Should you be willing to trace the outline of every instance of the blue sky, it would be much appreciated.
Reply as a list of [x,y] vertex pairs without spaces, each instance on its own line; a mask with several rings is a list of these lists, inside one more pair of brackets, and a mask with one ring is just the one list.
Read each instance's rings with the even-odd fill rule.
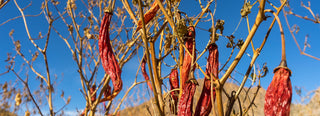
[[[84,109],[84,99],[80,93],[79,89],[81,88],[80,82],[80,78],[76,70],[76,65],[72,58],[69,50],[64,42],[53,31],[48,48],[48,58],[51,74],[51,76],[57,75],[57,84],[56,95],[54,98],[54,104],[57,110],[64,104],[59,95],[63,89],[66,96],[71,96],[72,100],[66,110]],[[304,92],[308,92],[318,88],[320,80],[318,74],[320,70],[320,61],[311,58],[300,54],[298,49],[289,32],[282,13],[280,13],[280,18],[283,26],[286,39],[287,57],[288,67],[293,71],[291,80],[293,88],[296,86],[305,88]],[[22,52],[30,59],[29,49],[32,54],[36,50],[27,37],[23,23],[22,18],[19,18],[0,26],[1,43],[0,41],[0,73],[6,71],[5,67],[6,63],[4,61],[7,57],[7,53],[15,54],[14,47],[11,39],[8,34],[13,28],[15,31],[13,35],[15,40],[20,40],[22,47]],[[273,29],[265,46],[255,63],[261,66],[266,62],[270,71],[267,76],[261,79],[261,86],[266,89],[271,81],[273,76],[272,70],[279,65],[281,58],[281,52],[280,33],[277,23]],[[312,47],[305,49],[307,53],[320,58],[320,34],[320,25],[292,16],[288,16],[291,27],[295,24],[300,25],[300,31],[295,35],[300,46],[302,47],[304,43],[306,35],[309,35],[308,42]],[[244,1],[238,0],[218,0],[216,15],[215,20],[220,19],[225,20],[224,31],[224,35],[231,35],[236,27],[241,17],[240,10]],[[124,90],[130,87],[134,80],[134,76],[139,65],[137,56],[135,57],[125,65],[122,72],[122,77],[124,81]],[[44,35],[48,27],[45,19],[42,14],[40,17],[27,17],[28,25],[32,37],[37,37],[40,30]],[[9,19],[21,15],[12,0],[5,7],[0,10],[0,24]],[[181,2],[179,9],[191,16],[196,16],[200,11],[197,1],[193,0]],[[262,23],[253,39],[255,47],[258,47],[265,36],[266,30],[269,26],[273,18],[269,18]],[[196,46],[198,51],[202,51],[207,43],[209,37],[209,33],[196,27]],[[231,50],[225,46],[228,41],[225,37],[221,37],[217,42],[220,54],[219,62],[224,63],[228,57]],[[290,1],[293,12],[305,16],[312,17],[308,11],[300,6],[300,1]],[[235,39],[245,38],[248,33],[246,21],[243,19],[238,30],[234,33]],[[40,12],[41,3],[32,0],[32,5],[25,10],[25,14],[35,15]],[[250,60],[249,56],[244,56],[235,70],[241,73],[245,73],[249,64]],[[35,75],[32,74],[31,70],[24,68],[20,76],[25,76],[26,71],[30,73],[30,88],[34,90],[38,87],[38,81],[34,81]],[[15,81],[18,79],[11,73],[0,76],[0,83],[7,81]],[[60,32],[67,32],[67,29],[61,20],[59,20],[53,24]],[[42,74],[44,74],[45,68],[42,60],[37,60],[34,66]],[[318,6],[320,2],[316,0],[311,0],[311,7],[315,14],[319,13],[320,9]],[[255,5],[252,12],[249,16],[250,26],[251,27],[255,18],[256,14],[257,5]],[[211,24],[211,22],[200,22],[197,27],[208,29]],[[201,66],[205,66],[206,62],[207,53],[198,62]],[[16,71],[23,61],[19,56],[16,60]],[[21,7],[25,7],[30,2],[22,1],[17,1]],[[79,5],[77,10],[83,10],[82,2],[79,0],[75,2]],[[240,74],[232,74],[239,82],[243,78]],[[170,68],[163,69],[162,76],[168,75]],[[98,73],[99,79],[105,73],[101,67]],[[293,92],[293,102],[301,99]],[[252,55],[251,45],[249,46],[247,52]],[[139,71],[138,80],[144,80]],[[279,1],[271,1],[277,6],[279,6]],[[42,46],[44,42],[40,40],[36,42]],[[66,5],[60,5],[61,11]],[[146,87],[146,83],[137,87]],[[266,8],[272,9],[268,3]],[[125,93],[121,92],[118,99]],[[141,56],[142,49],[138,51]],[[118,2],[116,6],[122,6]],[[61,33],[66,36],[69,33]],[[18,86],[22,86],[18,80]],[[251,83],[251,81],[247,81],[247,85]],[[235,54],[239,51],[235,49]],[[213,4],[210,9],[214,8]],[[62,4],[66,4],[63,0]],[[200,74],[200,78],[204,77]],[[70,23],[70,20],[66,20]]]

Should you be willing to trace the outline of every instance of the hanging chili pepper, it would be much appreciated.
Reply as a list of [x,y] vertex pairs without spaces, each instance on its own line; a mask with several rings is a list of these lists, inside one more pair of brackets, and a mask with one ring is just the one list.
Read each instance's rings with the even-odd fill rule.
[[107,84],[105,90],[103,94],[105,97],[106,98],[111,95],[111,88],[109,84]]
[[152,92],[152,86],[150,80],[149,82],[150,79],[146,71],[146,67],[145,69],[146,65],[145,67],[146,63],[146,56],[142,59],[141,66],[141,71],[143,75],[143,76],[147,82],[147,84]]
[[104,99],[101,100],[104,101],[110,100],[117,96],[119,92],[120,92],[122,88],[121,71],[118,62],[115,57],[113,52],[112,47],[110,43],[109,32],[109,28],[112,15],[112,13],[108,12],[103,13],[105,14],[101,23],[101,25],[99,33],[99,44],[98,42],[99,47],[99,51],[101,59],[102,65],[105,71],[110,77],[112,81],[113,87],[113,91],[111,95]]
[[[178,75],[178,71],[175,67],[175,69],[172,69],[170,74],[169,77],[170,86],[170,90],[177,89],[179,88],[179,80]],[[170,109],[173,114],[177,114],[177,110],[179,91],[173,91],[170,93],[173,101],[173,104],[168,104],[170,105]]]
[[274,75],[273,79],[270,84],[266,92],[265,98],[265,102],[264,109],[265,116],[289,116],[290,114],[290,107],[292,96],[292,87],[290,79],[291,73],[290,69],[287,68],[286,63],[285,61],[282,61],[279,67],[275,68],[274,71]]
[[[96,100],[96,93],[93,92],[96,90],[96,85],[94,83],[90,89],[90,94],[91,94],[91,102],[94,102]],[[94,94],[93,93],[94,93]],[[93,95],[92,95],[93,94]]]
[[285,42],[285,38],[282,26],[279,19],[278,22],[281,36],[282,52],[281,60],[280,65],[276,68],[274,70],[274,76],[266,92],[264,110],[265,116],[289,116],[290,114],[290,106],[292,98],[292,87],[290,79],[291,74],[292,74],[291,70],[287,67],[286,57]]
[[[190,71],[194,71],[195,70],[195,66],[192,66],[191,68],[192,63],[194,62],[196,58],[195,51],[195,28],[193,26],[189,26],[188,28],[188,32],[185,37],[185,46],[189,52],[188,54],[187,50],[184,54],[184,57],[182,66],[181,75],[181,88],[184,89],[186,81],[187,81],[190,73]],[[192,60],[193,58],[193,62]],[[194,56],[191,56],[192,55]]]
[[184,88],[178,104],[178,115],[176,116],[192,116],[193,100],[193,99],[195,92],[197,83],[195,79],[193,77],[193,79],[188,81],[186,84],[185,88]]
[[[144,15],[144,20],[145,24],[148,24],[155,16],[157,12],[160,8],[156,1],[154,1],[154,2],[150,8]],[[142,30],[142,21],[141,18],[138,22],[138,23],[137,27],[136,32],[140,30],[141,28]],[[160,0],[161,2],[164,0]]]
[[[202,92],[198,101],[197,104],[195,112],[195,116],[208,116],[210,113],[212,108],[211,97],[211,80],[209,79],[213,78],[215,81],[218,77],[219,63],[219,54],[217,45],[214,43],[208,46],[209,55],[207,61],[206,70],[206,74],[207,76],[208,74],[209,78],[205,78],[204,81]],[[215,101],[215,88],[213,88],[213,101]],[[209,76],[212,75],[214,76],[214,77]]]

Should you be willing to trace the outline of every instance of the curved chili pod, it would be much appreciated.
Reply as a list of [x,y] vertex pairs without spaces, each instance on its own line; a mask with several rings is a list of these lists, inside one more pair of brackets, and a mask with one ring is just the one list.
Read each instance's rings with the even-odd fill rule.
[[195,69],[195,65],[192,67],[191,68],[192,62],[192,58],[194,62],[196,58],[196,54],[194,53],[193,56],[191,56],[194,51],[195,52],[195,28],[193,26],[189,26],[188,28],[188,32],[185,37],[185,46],[189,52],[188,54],[187,50],[184,54],[184,57],[182,66],[181,75],[181,88],[184,89],[186,81],[187,81],[191,70],[194,71]]
[[265,98],[265,102],[264,109],[265,116],[289,116],[290,112],[290,107],[292,96],[292,87],[290,79],[290,75],[291,73],[289,69],[285,67],[280,67],[275,70],[273,79],[268,88],[266,92]]
[[[154,2],[150,8],[144,15],[144,20],[145,24],[148,24],[155,16],[157,12],[160,8],[156,1],[154,1]],[[140,30],[142,27],[142,22],[141,18],[138,22],[138,23],[137,27],[136,32]],[[160,0],[161,2],[164,0]]]
[[[208,116],[210,113],[212,108],[211,97],[211,81],[210,79],[212,78],[215,80],[218,76],[219,64],[219,55],[218,48],[216,44],[212,44],[208,46],[209,55],[207,60],[206,71],[206,75],[208,75],[209,76],[209,80],[208,78],[205,78],[204,81],[202,92],[200,96],[199,100],[197,104],[195,112],[195,116]],[[213,88],[213,101],[215,101],[215,88]],[[214,77],[211,77],[211,73]]]
[[98,42],[99,47],[99,51],[101,59],[102,65],[105,71],[110,77],[112,81],[113,87],[113,91],[111,95],[104,99],[104,101],[114,99],[112,98],[116,97],[121,90],[122,89],[121,70],[119,66],[118,62],[115,57],[113,52],[112,47],[110,43],[109,32],[109,28],[112,15],[112,13],[107,12],[103,13],[105,14],[101,23],[100,31],[99,32],[99,44]]
[[[197,83],[196,82],[197,81],[193,80],[189,80],[191,81],[188,81],[184,89],[183,90],[178,106],[178,115],[176,116],[192,116],[193,99],[195,92]],[[194,83],[193,81],[194,81],[195,81]]]
[[145,67],[146,63],[146,57],[144,57],[141,62],[141,71],[143,75],[143,76],[147,82],[147,84],[152,91],[152,86],[150,80],[149,82],[150,79],[146,71],[146,65]]
[[[179,88],[179,84],[178,71],[177,69],[172,69],[170,74],[169,76],[170,90],[171,90]],[[178,101],[179,91],[173,91],[170,93],[173,100],[173,105],[171,104],[169,104],[170,106],[171,113],[172,111],[175,115],[177,112],[177,105]]]

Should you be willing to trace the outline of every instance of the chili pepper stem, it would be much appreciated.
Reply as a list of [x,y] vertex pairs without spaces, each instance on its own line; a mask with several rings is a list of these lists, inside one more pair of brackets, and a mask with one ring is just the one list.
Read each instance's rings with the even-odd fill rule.
[[287,69],[286,55],[285,44],[285,38],[282,25],[280,20],[276,13],[272,11],[271,11],[275,17],[276,20],[279,26],[281,37],[281,46],[282,44],[281,51],[282,51],[281,56],[281,61],[279,65],[279,66],[274,69],[274,73],[280,68],[284,68],[288,70],[289,70],[290,75],[289,73],[290,76],[292,72],[291,71],[288,67]]

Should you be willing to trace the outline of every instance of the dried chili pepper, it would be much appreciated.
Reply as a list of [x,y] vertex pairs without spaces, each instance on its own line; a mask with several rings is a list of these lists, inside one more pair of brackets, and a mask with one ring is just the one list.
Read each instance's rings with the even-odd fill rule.
[[[96,88],[96,85],[94,83],[90,89],[90,94],[91,94],[91,102],[94,102],[96,100],[96,93],[93,92],[95,91]],[[94,94],[93,93],[94,93]],[[93,95],[92,95],[93,94]]]
[[[213,43],[214,44],[209,45],[208,49],[209,53],[208,59],[207,60],[206,71],[206,75],[210,76],[209,77],[204,79],[204,83],[201,95],[197,104],[195,112],[195,116],[208,116],[210,113],[212,108],[211,97],[211,80],[209,79],[213,78],[214,80],[217,79],[218,75],[219,65],[219,54],[217,45]],[[213,101],[215,101],[215,88],[213,88]],[[211,77],[212,74],[215,77]]]
[[194,80],[189,80],[186,84],[185,88],[184,88],[181,96],[179,101],[178,108],[178,115],[176,116],[192,116],[193,99],[195,92],[197,83],[196,80],[192,79]]
[[289,116],[290,112],[290,107],[292,96],[292,87],[290,79],[291,73],[290,69],[287,68],[286,63],[285,61],[282,61],[279,67],[275,68],[274,71],[274,75],[273,79],[270,84],[266,92],[265,98],[265,102],[264,109],[265,116]]
[[[144,15],[144,20],[145,24],[148,24],[155,16],[157,12],[160,8],[156,1],[154,1],[154,2],[150,8]],[[142,27],[142,22],[141,18],[138,22],[138,23],[137,27],[136,32],[140,30]],[[161,2],[164,0],[160,0]]]
[[99,47],[99,51],[101,59],[102,65],[105,71],[110,77],[112,81],[113,87],[113,91],[111,95],[101,101],[105,101],[110,100],[117,96],[119,92],[120,92],[122,88],[121,71],[118,62],[115,57],[113,52],[112,47],[110,43],[109,32],[109,28],[112,15],[113,14],[109,12],[105,12],[105,14],[101,23],[101,25],[99,33],[99,44],[98,42]]
[[142,60],[141,65],[141,71],[143,75],[143,76],[147,82],[147,84],[152,91],[152,86],[150,80],[149,82],[150,79],[146,71],[146,65],[145,67],[146,63],[146,58],[145,56]]
[[107,84],[104,92],[103,91],[103,95],[105,96],[106,99],[108,96],[111,96],[111,88],[109,84]]
[[[178,71],[177,69],[172,69],[170,74],[169,76],[170,90],[176,89],[179,88],[179,84]],[[172,113],[176,114],[177,112],[177,105],[178,101],[179,91],[173,91],[170,93],[173,101],[173,104],[168,104],[170,105],[170,109]]]
[[[190,72],[190,71],[194,71],[195,70],[195,66],[191,67],[192,63],[192,58],[194,63],[195,59],[196,56],[194,52],[195,52],[195,28],[193,26],[189,26],[188,28],[188,32],[185,37],[185,46],[189,52],[189,54],[187,51],[185,52],[182,66],[181,75],[181,88],[184,89],[185,85],[185,83],[188,79]],[[192,55],[194,56],[191,56]]]

